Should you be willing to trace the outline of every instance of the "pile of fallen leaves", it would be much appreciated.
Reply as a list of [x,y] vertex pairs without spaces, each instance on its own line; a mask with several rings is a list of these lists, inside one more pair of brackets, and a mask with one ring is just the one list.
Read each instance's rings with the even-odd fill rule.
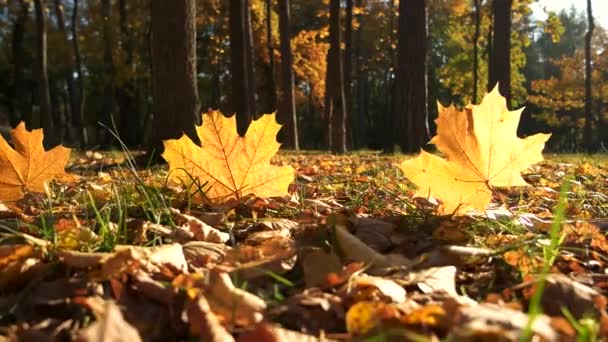
[[[28,133],[22,125],[13,132],[13,148],[0,139],[0,199],[5,203],[0,210],[0,339],[127,341],[159,340],[242,341],[353,340],[371,338],[420,341],[455,340],[514,341],[534,336],[547,341],[608,338],[607,298],[608,288],[608,164],[601,160],[542,160],[540,153],[548,135],[519,139],[515,134],[520,112],[508,112],[497,92],[492,93],[479,105],[463,109],[441,108],[438,135],[433,140],[443,157],[425,153],[413,158],[366,153],[338,156],[319,153],[280,154],[274,115],[265,115],[253,123],[244,137],[238,137],[234,120],[216,112],[206,113],[198,130],[201,147],[186,137],[166,142],[164,156],[170,167],[140,168],[130,154],[89,152],[73,157],[65,173],[68,151],[61,147],[44,152],[40,129]],[[565,218],[559,220],[559,251],[547,275],[542,274],[563,182],[567,182]],[[537,308],[533,299],[538,292],[543,294]]]

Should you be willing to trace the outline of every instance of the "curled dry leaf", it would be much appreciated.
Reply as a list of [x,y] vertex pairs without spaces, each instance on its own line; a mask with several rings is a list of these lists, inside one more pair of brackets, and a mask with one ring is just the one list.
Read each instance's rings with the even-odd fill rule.
[[351,222],[355,231],[355,236],[357,237],[367,245],[377,251],[382,252],[386,251],[392,246],[391,235],[397,226],[395,224],[368,217],[353,217],[348,220]]
[[[507,307],[494,304],[485,303],[474,307],[462,307],[459,311],[455,324],[454,337],[458,340],[477,340],[481,339],[485,340],[518,341],[520,338],[529,320],[529,316],[523,312],[511,309]],[[551,321],[549,317],[542,314],[536,317],[532,325],[532,332],[544,341],[558,341],[558,335],[551,326]]]
[[345,226],[338,224],[335,227],[335,233],[336,239],[345,258],[351,261],[357,261],[362,262],[377,270],[388,267],[395,266],[406,266],[410,261],[404,258],[395,256],[385,256],[375,251],[349,232]]
[[225,321],[244,326],[259,322],[263,317],[262,313],[266,308],[266,303],[260,298],[244,290],[235,287],[232,282],[228,273],[213,271],[210,274],[206,297],[213,311]]
[[546,282],[541,303],[544,312],[549,315],[554,316],[560,316],[565,307],[575,318],[580,319],[585,316],[594,317],[599,317],[603,308],[598,308],[596,304],[597,298],[602,296],[598,291],[588,286],[573,280],[568,276],[561,274],[551,274],[546,277]]
[[26,191],[45,193],[45,184],[53,179],[69,179],[68,175],[65,171],[65,167],[69,159],[70,150],[60,145],[48,151],[44,151],[43,142],[44,135],[42,129],[27,131],[24,123],[22,122],[10,132],[14,149],[0,135],[0,177],[2,181],[0,185],[0,201],[11,202],[23,198]]
[[186,310],[191,331],[193,334],[198,335],[201,342],[229,342],[234,341],[234,339],[219,321],[212,311],[207,301],[204,297],[199,297],[198,299],[192,302],[187,306]]
[[136,342],[143,341],[138,331],[130,324],[125,320],[121,311],[117,304],[112,301],[106,301],[101,312],[97,315],[97,320],[87,328],[81,331],[76,341],[105,342]]
[[400,167],[406,176],[419,187],[417,195],[421,197],[433,196],[441,199],[443,203],[442,212],[448,214],[455,212],[462,214],[471,209],[484,211],[492,198],[492,187],[528,186],[520,173],[531,165],[543,160],[541,152],[551,134],[538,134],[522,139],[517,137],[517,129],[523,109],[508,111],[505,98],[500,95],[497,86],[490,93],[486,94],[479,105],[470,105],[463,111],[459,111],[453,106],[445,108],[439,105],[439,115],[437,119],[437,135],[430,140],[446,158],[439,157],[423,150],[418,157],[403,162]]
[[323,342],[331,342],[332,340],[325,338],[318,338],[314,336],[302,334],[302,333],[285,329],[277,325],[265,323],[259,323],[254,329],[239,336],[237,342]]
[[221,231],[209,225],[193,216],[181,213],[177,210],[173,208],[172,213],[173,219],[178,226],[182,226],[192,233],[197,240],[216,243],[226,243],[230,238],[229,234]]
[[304,279],[308,288],[313,287],[327,285],[328,283],[328,277],[331,275],[338,275],[342,270],[342,263],[339,258],[335,253],[319,248],[310,247],[305,249],[303,247],[299,252],[300,261],[304,274]]
[[395,303],[401,303],[405,301],[406,297],[406,292],[404,288],[392,280],[379,277],[365,275],[361,274],[352,280],[349,285],[349,291],[351,295],[358,296],[357,292],[361,292],[365,293],[369,296],[371,294],[369,289],[372,289],[378,293],[372,295],[375,297],[380,297],[385,300],[387,299]]
[[107,279],[112,278],[136,268],[140,268],[150,273],[158,273],[163,265],[169,265],[177,270],[186,273],[188,272],[188,266],[183,251],[182,246],[178,244],[169,244],[156,247],[122,246],[116,246],[114,254],[105,260],[102,266],[102,277]]
[[197,146],[186,134],[177,140],[164,141],[165,150],[162,156],[170,165],[170,178],[174,181],[179,181],[189,185],[194,177],[206,189],[205,196],[214,203],[219,203],[236,198],[240,198],[252,193],[260,197],[267,197],[288,195],[288,188],[294,177],[293,167],[271,165],[270,161],[279,149],[280,145],[276,140],[276,136],[281,127],[275,120],[275,113],[264,115],[251,123],[244,137],[238,135],[236,127],[236,115],[228,118],[218,111],[210,111],[203,115],[202,125],[195,128],[201,141],[202,147]]
[[277,235],[266,238],[256,245],[242,245],[227,252],[225,257],[221,264],[216,268],[234,273],[236,272],[243,279],[250,279],[265,275],[270,271],[278,274],[282,274],[292,269],[295,265],[297,258],[295,246],[295,242],[290,238],[282,236],[280,231],[272,231]]

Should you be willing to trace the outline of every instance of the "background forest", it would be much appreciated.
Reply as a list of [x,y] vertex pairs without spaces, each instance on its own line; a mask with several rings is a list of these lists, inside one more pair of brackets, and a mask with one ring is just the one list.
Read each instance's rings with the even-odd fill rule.
[[[526,106],[520,127],[521,136],[533,132],[554,132],[547,148],[554,150],[605,149],[608,142],[608,38],[603,27],[593,22],[591,7],[587,14],[573,10],[551,13],[541,23],[532,16],[532,0],[413,0],[400,3],[396,0],[310,0],[302,1],[242,0],[152,1],[134,0],[6,0],[0,2],[0,115],[6,127],[24,120],[29,128],[45,127],[46,144],[62,143],[83,148],[109,147],[118,143],[99,123],[115,128],[128,147],[149,147],[166,138],[177,136],[200,118],[200,112],[212,107],[228,114],[236,112],[241,135],[252,118],[278,109],[279,121],[286,125],[281,140],[290,148],[346,150],[367,148],[391,151],[398,145],[403,152],[416,151],[432,137],[436,103],[461,105],[480,102],[483,94],[500,80],[500,90],[509,100],[511,109]],[[180,70],[174,59],[182,59],[190,71]],[[189,77],[194,87],[176,86]],[[173,124],[185,116],[186,125]]]

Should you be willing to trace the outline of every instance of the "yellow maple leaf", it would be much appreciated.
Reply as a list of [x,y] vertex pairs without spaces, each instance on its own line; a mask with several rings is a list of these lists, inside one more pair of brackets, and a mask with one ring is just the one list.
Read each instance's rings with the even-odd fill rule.
[[523,108],[513,111],[508,111],[505,98],[501,96],[497,85],[490,93],[486,94],[479,105],[468,105],[463,112],[452,106],[446,108],[439,105],[439,115],[437,119],[437,135],[432,138],[431,143],[435,144],[444,157],[440,157],[422,150],[419,156],[403,162],[400,166],[406,177],[418,186],[417,196],[427,197],[432,196],[441,200],[444,205],[440,208],[443,213],[463,213],[471,209],[485,210],[492,197],[492,187],[528,186],[520,172],[532,164],[543,160],[542,151],[551,134],[538,134],[522,139],[517,137],[517,129]]
[[169,163],[171,180],[190,183],[193,177],[210,189],[204,194],[213,202],[222,202],[232,198],[238,198],[252,193],[260,197],[266,197],[287,195],[289,184],[294,180],[294,171],[292,167],[271,165],[270,161],[279,149],[280,145],[276,140],[276,136],[281,126],[275,120],[275,113],[264,115],[251,123],[244,137],[240,137],[237,132],[235,115],[227,119],[220,111],[209,111],[203,117],[203,124],[195,128],[203,147],[198,146],[185,134],[179,139],[165,140],[163,158]]
[[0,137],[0,201],[8,202],[17,200],[23,197],[24,193],[28,191],[37,192],[45,192],[45,183],[53,179],[68,178],[65,169],[71,150],[60,145],[48,151],[44,151],[43,142],[44,135],[42,129],[26,130],[25,124],[22,122],[10,132],[14,148],[10,146],[4,138]]

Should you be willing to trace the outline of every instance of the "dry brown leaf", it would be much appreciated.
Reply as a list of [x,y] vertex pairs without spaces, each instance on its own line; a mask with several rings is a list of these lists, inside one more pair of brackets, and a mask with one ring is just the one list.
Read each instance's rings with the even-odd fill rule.
[[235,340],[222,325],[212,311],[207,301],[204,297],[199,297],[196,301],[190,303],[186,309],[191,331],[193,334],[198,335],[201,342],[230,342]]
[[106,301],[103,307],[103,311],[98,314],[97,321],[92,324],[81,332],[76,341],[99,342],[136,342],[143,341],[138,331],[124,319],[120,309],[113,301]]
[[522,139],[517,137],[517,129],[523,108],[515,111],[508,111],[505,98],[500,95],[497,85],[493,91],[485,95],[480,105],[470,105],[462,112],[452,106],[446,108],[439,105],[439,116],[436,120],[437,126],[437,134],[431,141],[442,153],[445,158],[439,157],[423,150],[418,157],[403,162],[400,167],[406,176],[419,187],[417,195],[421,197],[434,196],[443,202],[442,212],[448,214],[455,212],[462,214],[471,209],[484,211],[492,198],[492,187],[528,186],[520,173],[531,165],[543,160],[541,152],[550,134],[538,134]]
[[172,217],[176,225],[182,227],[193,234],[196,240],[217,243],[224,243],[228,241],[230,237],[228,233],[223,232],[213,227],[193,216],[181,213],[177,209],[172,209]]
[[266,303],[260,298],[244,290],[234,286],[230,277],[227,273],[223,272],[212,271],[210,275],[208,288],[206,294],[207,301],[215,313],[226,321],[235,324],[246,326],[260,321],[263,317],[262,313],[266,308]]
[[44,151],[43,142],[44,135],[42,129],[27,131],[24,123],[22,122],[10,132],[15,149],[9,145],[4,138],[0,137],[0,201],[9,202],[23,198],[26,191],[45,193],[45,183],[53,179],[64,179],[68,177],[64,169],[69,159],[70,150],[60,145],[48,151]]
[[162,265],[169,265],[175,269],[185,273],[188,273],[188,266],[184,255],[182,246],[178,244],[169,244],[150,248],[145,247],[122,245],[116,246],[114,255],[104,260],[101,273],[103,278],[107,279],[115,277],[127,272],[140,268],[150,273],[155,273],[160,272]]
[[266,323],[259,323],[253,330],[240,335],[237,341],[240,342],[324,342],[322,341],[329,342],[333,341],[326,338],[318,338],[314,336],[308,335],[295,331],[285,329],[277,325]]
[[271,159],[279,149],[280,145],[276,140],[276,136],[281,127],[275,120],[275,113],[264,115],[251,123],[244,137],[240,137],[237,132],[235,116],[228,118],[218,111],[209,111],[202,117],[203,124],[195,128],[203,146],[197,146],[186,134],[177,140],[164,141],[165,150],[162,156],[170,165],[170,178],[174,181],[180,181],[188,185],[192,183],[192,178],[196,179],[209,190],[204,195],[214,203],[223,202],[230,199],[239,198],[252,193],[260,197],[282,196],[288,194],[288,188],[294,177],[294,170],[289,166],[277,166],[269,164]]

